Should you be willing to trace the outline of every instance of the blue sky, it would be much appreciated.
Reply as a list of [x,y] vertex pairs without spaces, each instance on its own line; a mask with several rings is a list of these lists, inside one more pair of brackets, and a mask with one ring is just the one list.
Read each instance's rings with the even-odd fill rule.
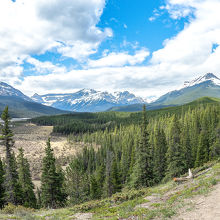
[[219,41],[220,37],[220,19],[218,11],[220,4],[219,0],[129,0],[40,0],[18,0],[14,1],[8,0],[1,0],[0,5],[0,19],[6,21],[0,24],[0,38],[1,42],[0,51],[0,80],[8,83],[21,90],[27,95],[61,92],[73,92],[83,88],[89,88],[112,91],[119,90],[128,90],[136,94],[149,99],[157,97],[171,90],[180,87],[185,80],[190,80],[207,72],[213,72],[218,75],[220,66],[218,61],[220,57]]

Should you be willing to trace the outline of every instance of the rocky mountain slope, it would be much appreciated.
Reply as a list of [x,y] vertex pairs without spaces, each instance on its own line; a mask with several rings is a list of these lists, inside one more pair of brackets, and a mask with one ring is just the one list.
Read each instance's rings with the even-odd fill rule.
[[[220,98],[220,79],[212,73],[208,73],[194,80],[190,81],[185,81],[183,86],[180,89],[172,91],[160,97],[154,102],[149,103],[147,106],[148,109],[157,109],[172,106],[180,105],[188,103],[202,97],[209,97]],[[139,111],[142,109],[142,105],[138,104],[134,105],[132,105],[124,106],[114,107],[108,110],[115,111]]]
[[5,83],[1,82],[0,83],[0,112],[2,112],[6,106],[8,106],[11,117],[22,118],[20,117],[27,118],[45,115],[63,114],[67,112],[51,107],[49,107],[35,102],[34,103],[32,99],[25,95],[20,91]]
[[220,79],[212,73],[208,73],[196,79],[191,81],[187,81],[185,82],[183,87],[177,90],[172,91],[162,96],[154,102],[150,104],[154,105],[178,105],[190,102],[201,97],[206,96],[220,98]]
[[54,107],[59,109],[72,111],[83,112],[94,112],[105,111],[110,108],[114,106],[121,106],[140,103],[145,103],[144,99],[137,97],[133,94],[127,91],[121,92],[115,92],[113,93],[97,91],[92,89],[83,89],[75,93],[63,94],[52,94],[40,95],[36,94],[30,98],[35,101],[42,104]]
[[32,101],[32,99],[25,95],[20,91],[9,85],[3,82],[0,82],[0,96],[15,97],[20,98],[27,101]]

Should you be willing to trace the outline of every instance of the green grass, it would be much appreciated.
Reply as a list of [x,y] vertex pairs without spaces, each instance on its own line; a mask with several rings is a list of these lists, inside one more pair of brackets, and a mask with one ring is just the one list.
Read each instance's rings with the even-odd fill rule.
[[[212,169],[206,173],[194,179],[183,184],[178,184],[172,181],[149,188],[145,188],[138,190],[132,190],[126,189],[120,193],[116,193],[110,198],[94,201],[90,201],[82,204],[54,210],[47,210],[45,209],[33,211],[33,210],[20,207],[8,207],[8,209],[0,211],[0,219],[24,219],[33,220],[37,219],[66,220],[74,219],[74,215],[77,213],[93,213],[93,219],[96,220],[106,219],[104,218],[111,219],[128,218],[132,216],[137,216],[141,219],[155,219],[153,218],[168,219],[177,214],[179,210],[185,207],[186,212],[194,209],[194,205],[188,200],[197,195],[207,195],[212,190],[214,186],[220,182],[220,162],[212,162],[198,169],[202,172],[212,165]],[[153,195],[151,194],[160,196],[161,200],[156,202],[152,202],[144,198]],[[150,204],[150,208],[137,207],[139,204]]]

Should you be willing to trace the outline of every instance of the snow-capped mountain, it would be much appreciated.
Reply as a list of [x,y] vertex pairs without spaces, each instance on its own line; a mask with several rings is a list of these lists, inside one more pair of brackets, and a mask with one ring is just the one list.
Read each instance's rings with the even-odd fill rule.
[[175,105],[184,104],[192,101],[201,97],[207,96],[212,97],[220,98],[220,79],[212,73],[208,73],[203,76],[201,76],[191,81],[185,81],[183,87],[177,90],[172,91],[162,96],[154,102],[150,104],[157,105]]
[[9,113],[11,117],[13,117],[20,118],[18,117],[26,118],[39,116],[46,115],[51,115],[62,114],[67,113],[67,112],[40,104],[40,103],[33,102],[33,100],[27,96],[22,93],[22,92],[3,82],[0,82],[0,112],[4,111],[5,106],[9,106]]
[[138,97],[131,93],[127,91],[121,92],[115,92],[113,93],[97,91],[92,89],[83,89],[77,92],[65,94],[51,94],[41,95],[35,94],[30,98],[36,102],[50,106],[60,109],[65,110],[81,112],[93,112],[104,111],[114,106],[128,105],[133,104],[142,103],[146,103],[142,98]]
[[6,96],[17,97],[23,99],[27,101],[32,101],[29,97],[25,95],[20,91],[9,85],[3,82],[0,82],[0,96]]
[[220,79],[212,73],[208,73],[203,76],[199,76],[201,77],[195,79],[191,81],[185,81],[184,84],[184,86],[180,89],[190,87],[201,83],[209,81],[214,84],[217,85],[219,85],[220,87]]

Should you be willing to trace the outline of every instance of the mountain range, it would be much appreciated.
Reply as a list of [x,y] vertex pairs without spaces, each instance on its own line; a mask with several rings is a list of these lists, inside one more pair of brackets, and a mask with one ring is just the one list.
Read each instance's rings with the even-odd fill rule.
[[147,104],[147,109],[156,109],[184,104],[205,96],[220,98],[220,79],[212,73],[208,73],[191,81],[186,81],[182,87],[177,90],[172,91],[162,96],[154,102],[148,103],[142,98],[136,96],[128,91],[120,92],[113,92],[113,93],[97,91],[93,89],[83,89],[75,93],[61,94],[53,94],[39,95],[35,93],[31,98],[25,95],[20,91],[5,83],[0,82],[0,112],[8,104],[12,117],[33,117],[43,115],[63,114],[69,112],[88,112],[111,111],[140,111],[144,103]]
[[[208,73],[204,75],[191,81],[185,81],[182,87],[177,90],[172,91],[165,94],[160,97],[155,101],[148,104],[147,107],[149,109],[155,109],[185,104],[193,101],[199,98],[204,97],[211,97],[220,98],[220,79],[212,73]],[[133,105],[118,107],[114,107],[109,109],[109,111],[139,111],[142,109],[142,105],[138,104],[134,105]]]
[[82,112],[94,112],[105,111],[111,107],[120,106],[124,106],[134,104],[141,104],[145,103],[145,100],[139,97],[137,97],[133,94],[127,91],[121,92],[115,92],[113,93],[97,91],[93,89],[83,89],[77,92],[66,94],[51,94],[41,95],[35,94],[31,97],[33,101],[49,106],[51,106],[63,110]]
[[47,115],[62,114],[67,113],[67,111],[60,110],[55,108],[46,106],[33,101],[32,99],[25,95],[20,91],[7,84],[3,82],[0,82],[0,112],[4,111],[5,106],[9,106],[9,112],[11,117],[18,118],[22,118],[20,117],[26,118],[39,116],[43,115]]
[[205,96],[220,98],[220,79],[212,73],[208,73],[204,75],[191,81],[185,81],[183,87],[177,90],[172,91],[162,96],[153,103],[151,104],[158,105],[178,105],[187,103],[199,98]]

